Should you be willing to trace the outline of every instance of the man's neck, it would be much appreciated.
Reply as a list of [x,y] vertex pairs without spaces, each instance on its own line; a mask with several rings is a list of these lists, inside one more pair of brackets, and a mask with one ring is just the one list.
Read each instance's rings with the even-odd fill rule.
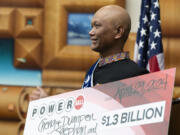
[[100,57],[103,58],[117,54],[123,52],[123,50],[121,49],[113,49],[112,51],[100,52]]

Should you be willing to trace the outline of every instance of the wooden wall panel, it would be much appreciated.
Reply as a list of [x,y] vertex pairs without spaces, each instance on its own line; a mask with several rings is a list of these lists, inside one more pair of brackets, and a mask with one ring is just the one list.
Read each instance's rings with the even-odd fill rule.
[[173,36],[177,37],[180,36],[180,26],[179,28],[180,22],[180,16],[179,18],[180,10],[180,1],[178,0],[160,0],[160,10],[161,14],[162,30],[163,36],[170,37],[175,37]]
[[[34,37],[32,38],[42,37],[43,35],[43,10],[40,8],[19,8],[17,9],[16,10],[16,22],[15,20],[16,24],[15,22],[16,26],[15,29],[16,37],[26,37],[30,38]],[[32,22],[32,24],[28,24],[28,20]]]
[[0,10],[0,37],[13,37],[14,33],[14,26],[13,28],[14,24],[14,18],[15,20],[14,13],[15,9],[13,8],[9,8],[1,7]]
[[67,88],[69,89],[65,88],[52,88],[52,90],[51,95],[55,95],[64,93],[73,91],[74,90],[78,90],[73,88]]
[[[0,0],[0,12],[0,38],[15,38],[16,42],[15,43],[15,50],[14,63],[15,67],[19,68],[36,69],[41,69],[42,67],[42,59],[43,31],[43,8],[35,7],[30,7],[32,6],[39,5],[37,4],[43,1],[39,0],[16,0],[18,1],[11,0],[3,1],[5,0]],[[18,39],[16,38],[27,38],[25,39]],[[28,7],[24,6],[28,4]]]
[[68,12],[80,12],[81,14],[82,10],[84,12],[90,12],[90,13],[94,12],[101,7],[107,5],[111,4],[115,4],[119,5],[123,7],[125,6],[125,0],[64,0],[60,1],[60,6],[62,6],[66,9],[67,9]]
[[173,95],[174,100],[175,99],[180,97],[180,86],[175,86],[174,88]]
[[176,67],[176,77],[175,84],[179,86],[180,86],[180,44],[179,46],[180,42],[180,37],[178,38],[164,38],[163,41],[164,52],[165,58],[165,68],[169,68]]
[[56,87],[61,86],[63,88],[80,89],[85,76],[85,71],[80,71],[64,70],[43,70],[42,79],[43,81],[43,85],[48,86],[58,86]]
[[0,0],[0,6],[14,6],[12,7],[16,6],[17,8],[17,6],[30,7],[43,7],[44,5],[44,0]]
[[14,57],[14,66],[20,68],[39,69],[38,68],[40,69],[42,66],[42,41],[39,39],[17,39],[15,40]]
[[[22,93],[23,95],[23,87],[17,87],[13,86],[15,87],[7,86],[0,86],[0,104],[1,102],[0,107],[0,118],[3,119],[9,119],[13,120],[13,119],[15,120],[24,119],[23,115],[26,114],[21,110],[20,101],[19,103]],[[26,105],[24,104],[26,103],[22,104],[22,105]],[[24,101],[23,99],[22,101]]]
[[133,59],[134,55],[134,47],[136,39],[136,33],[130,33],[130,34],[124,47],[124,51],[128,51],[129,53],[130,58],[133,60],[134,58]]
[[0,120],[0,135],[23,135],[24,127],[24,122],[20,122],[10,121],[4,121]]

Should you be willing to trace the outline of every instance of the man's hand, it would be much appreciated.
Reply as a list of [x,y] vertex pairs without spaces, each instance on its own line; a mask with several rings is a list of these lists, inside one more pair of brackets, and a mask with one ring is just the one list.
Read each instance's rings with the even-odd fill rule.
[[49,96],[48,95],[45,91],[45,90],[40,87],[37,87],[37,89],[33,91],[32,92],[29,97],[30,101],[35,100]]

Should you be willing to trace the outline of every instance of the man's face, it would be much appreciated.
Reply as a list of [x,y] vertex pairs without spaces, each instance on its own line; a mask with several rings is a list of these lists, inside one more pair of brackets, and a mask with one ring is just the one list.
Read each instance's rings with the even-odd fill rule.
[[89,32],[90,38],[92,42],[91,47],[92,50],[99,52],[103,52],[105,51],[112,46],[115,39],[114,38],[115,34],[115,30],[114,25],[110,22],[112,22],[110,17],[104,15],[106,14],[101,12],[100,13],[96,13],[94,17],[93,18],[91,23],[92,27],[91,31]]

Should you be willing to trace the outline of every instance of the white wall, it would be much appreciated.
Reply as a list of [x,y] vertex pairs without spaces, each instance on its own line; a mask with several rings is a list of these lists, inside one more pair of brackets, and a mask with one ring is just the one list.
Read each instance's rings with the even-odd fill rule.
[[139,22],[140,10],[141,4],[141,0],[126,0],[126,4],[125,7],[130,15],[131,19],[131,32],[137,32]]

